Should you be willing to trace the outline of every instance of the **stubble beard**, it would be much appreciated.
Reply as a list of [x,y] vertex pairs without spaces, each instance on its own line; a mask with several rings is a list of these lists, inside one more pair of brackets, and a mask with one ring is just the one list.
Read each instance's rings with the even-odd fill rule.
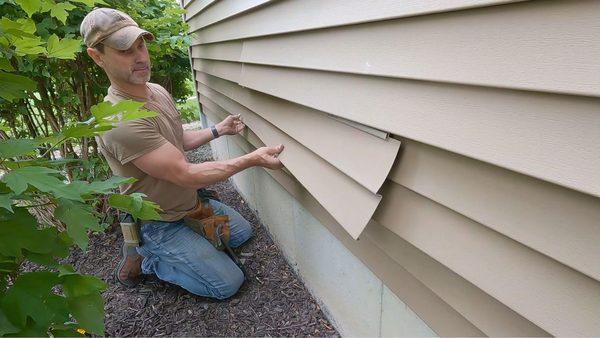
[[130,74],[128,81],[134,84],[143,84],[148,83],[151,77],[151,68],[149,64],[147,74],[143,75],[133,71]]

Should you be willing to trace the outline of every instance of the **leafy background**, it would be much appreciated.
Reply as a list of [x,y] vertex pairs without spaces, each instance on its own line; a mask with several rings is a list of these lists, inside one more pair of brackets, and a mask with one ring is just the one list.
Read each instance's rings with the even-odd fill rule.
[[[153,64],[153,81],[166,87],[178,102],[185,118],[196,120],[196,102],[188,99],[193,92],[188,56],[189,38],[184,34],[187,30],[181,18],[182,11],[173,0],[126,1],[96,0],[0,0],[0,159],[0,336],[74,336],[86,334],[104,335],[104,314],[101,293],[107,286],[103,281],[93,276],[80,274],[61,262],[73,249],[87,250],[89,232],[103,232],[114,220],[115,210],[127,211],[137,218],[158,219],[157,205],[145,199],[143,194],[120,195],[117,191],[118,185],[132,183],[135,179],[113,176],[99,153],[94,137],[114,127],[118,121],[153,117],[156,113],[142,110],[142,102],[124,101],[114,105],[102,101],[109,83],[105,75],[84,52],[79,33],[79,23],[94,5],[121,9],[133,17],[140,25],[154,34],[157,40],[148,44]],[[25,271],[24,265],[35,266],[34,271]]]

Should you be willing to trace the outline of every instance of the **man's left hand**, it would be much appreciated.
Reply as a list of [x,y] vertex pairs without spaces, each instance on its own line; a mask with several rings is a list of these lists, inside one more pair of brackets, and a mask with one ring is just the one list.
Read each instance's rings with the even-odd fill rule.
[[222,121],[216,125],[217,130],[220,135],[234,135],[240,133],[245,128],[245,124],[243,123],[239,114],[237,115],[231,115],[226,118]]

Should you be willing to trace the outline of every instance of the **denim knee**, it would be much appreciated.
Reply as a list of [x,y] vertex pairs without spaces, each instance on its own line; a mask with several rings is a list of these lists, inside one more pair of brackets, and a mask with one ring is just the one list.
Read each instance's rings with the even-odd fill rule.
[[238,225],[238,227],[235,234],[232,233],[232,235],[230,239],[230,243],[229,243],[231,247],[236,248],[243,244],[248,240],[251,238],[253,232],[252,228],[249,223],[247,223],[242,225],[242,224]]
[[220,287],[215,287],[210,291],[213,297],[222,300],[229,298],[236,294],[239,289],[243,283],[245,278],[243,272],[236,266],[230,275],[228,279],[224,281]]

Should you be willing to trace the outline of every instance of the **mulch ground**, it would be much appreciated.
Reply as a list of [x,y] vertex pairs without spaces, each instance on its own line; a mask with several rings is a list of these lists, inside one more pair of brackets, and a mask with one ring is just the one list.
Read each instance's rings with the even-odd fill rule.
[[[239,195],[230,182],[226,181],[209,187],[218,191],[223,202],[237,210],[254,226],[254,237],[236,251],[244,258],[248,277],[238,293],[232,298],[222,301],[196,296],[177,286],[151,278],[136,288],[128,289],[115,282],[113,278],[113,270],[118,262],[123,239],[118,227],[113,227],[105,233],[91,237],[88,251],[75,250],[68,260],[79,272],[96,275],[108,283],[108,289],[104,292],[106,335],[111,336],[339,336],[301,281],[288,264],[264,227]],[[212,159],[209,146],[204,146],[186,154],[191,162],[208,161]]]

